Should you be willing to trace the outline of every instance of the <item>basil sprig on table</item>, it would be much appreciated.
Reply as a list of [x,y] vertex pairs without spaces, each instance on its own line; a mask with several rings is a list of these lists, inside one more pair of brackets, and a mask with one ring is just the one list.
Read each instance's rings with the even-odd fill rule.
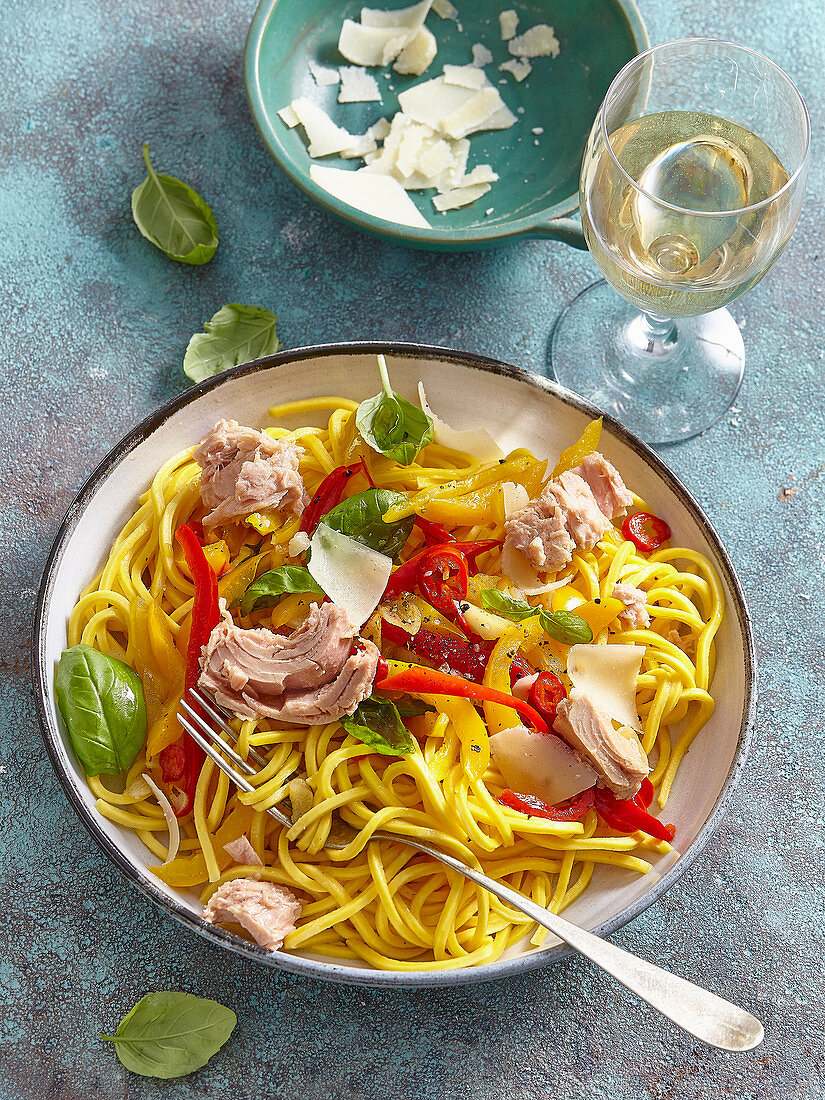
[[520,621],[533,616],[538,616],[543,629],[550,637],[563,644],[568,645],[591,642],[593,635],[589,624],[581,617],[572,612],[561,610],[551,613],[540,607],[534,607],[525,601],[519,601],[496,589],[489,589],[481,592],[480,598],[482,606],[511,621]]
[[298,566],[282,566],[274,570],[264,573],[247,588],[241,600],[241,614],[245,616],[257,608],[274,606],[282,595],[296,593],[308,593],[324,596],[325,594],[306,568]]
[[276,332],[276,315],[264,307],[231,303],[222,307],[204,326],[205,331],[192,336],[185,352],[183,370],[188,377],[197,382],[235,366],[279,351],[283,346]]
[[392,507],[405,502],[406,498],[403,493],[384,488],[371,488],[341,501],[323,517],[323,522],[329,527],[369,547],[394,559],[398,558],[413,528],[416,518],[414,514],[395,523],[386,524],[381,516]]
[[166,1079],[182,1076],[201,1068],[227,1041],[237,1022],[235,1012],[215,1001],[184,993],[163,991],[147,994],[123,1018],[114,1035],[100,1038],[115,1043],[118,1058],[127,1069],[143,1076]]
[[362,437],[370,447],[403,465],[409,465],[414,461],[420,450],[432,441],[434,432],[433,420],[420,408],[413,405],[392,390],[384,356],[377,355],[383,390],[374,397],[362,401],[356,411],[356,425]]
[[341,717],[340,722],[345,731],[375,751],[387,755],[406,756],[413,752],[416,746],[415,740],[403,724],[397,707],[388,699],[377,696],[371,696],[360,703],[352,715]]
[[148,145],[143,144],[143,154],[147,170],[147,178],[132,192],[132,212],[134,221],[142,235],[173,260],[194,265],[202,265],[212,258],[218,245],[218,230],[212,211],[200,195],[187,184],[174,177],[156,173],[150,161]]
[[79,644],[63,652],[54,678],[58,705],[75,753],[88,775],[119,774],[131,765],[144,745],[147,727],[146,711],[142,684],[137,674],[123,662],[105,655],[86,644]]

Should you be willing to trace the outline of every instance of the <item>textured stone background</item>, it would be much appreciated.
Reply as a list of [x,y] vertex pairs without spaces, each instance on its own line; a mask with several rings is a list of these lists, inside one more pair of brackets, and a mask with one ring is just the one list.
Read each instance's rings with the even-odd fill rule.
[[[772,274],[734,307],[746,338],[749,371],[735,410],[703,436],[664,455],[703,503],[730,550],[751,601],[761,665],[761,699],[751,766],[716,839],[667,897],[615,937],[617,941],[752,1008],[767,1025],[766,1043],[750,1055],[724,1056],[693,1043],[586,964],[576,961],[495,985],[421,994],[328,987],[241,962],[174,926],[103,861],[75,818],[48,766],[37,729],[29,673],[30,624],[35,586],[60,517],[88,472],[125,430],[184,385],[179,363],[189,335],[225,301],[257,302],[276,309],[286,346],[327,340],[392,337],[455,345],[542,370],[552,323],[565,304],[595,277],[590,257],[551,243],[523,243],[485,254],[437,255],[394,249],[349,231],[295,193],[265,153],[249,119],[241,82],[241,50],[255,0],[120,0],[3,0],[0,4],[0,263],[3,400],[0,690],[3,714],[0,843],[4,856],[0,969],[1,1100],[174,1097],[379,1100],[730,1097],[766,1100],[825,1096],[823,976],[823,554],[825,487],[823,352],[823,82],[825,22],[821,0],[643,0],[653,42],[699,33],[732,38],[766,52],[795,77],[812,108],[815,156],[808,198],[796,235]],[[145,991],[172,987],[218,998],[237,1010],[240,1021],[232,1043],[196,1077],[168,1085],[129,1076],[95,1035],[111,1028]],[[149,140],[158,166],[193,183],[211,203],[223,236],[216,259],[203,269],[176,266],[147,244],[130,221],[128,195],[141,178],[140,143]]]

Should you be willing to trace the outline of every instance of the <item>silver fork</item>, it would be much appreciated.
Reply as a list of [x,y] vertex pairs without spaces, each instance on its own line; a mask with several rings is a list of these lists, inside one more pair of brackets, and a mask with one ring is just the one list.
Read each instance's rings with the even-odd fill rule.
[[[439,849],[405,836],[376,831],[370,840],[390,840],[412,847],[468,878],[552,933],[613,976],[623,985],[684,1030],[711,1046],[730,1051],[744,1051],[756,1047],[764,1038],[764,1027],[754,1016],[725,1000],[640,958],[544,909],[515,891]],[[245,776],[255,775],[255,768],[234,749],[237,737],[226,712],[197,689],[190,689],[191,704],[185,697],[181,704],[187,715],[177,714],[178,721],[192,738],[240,790],[250,792],[255,789]],[[325,846],[336,851],[344,848],[358,835],[355,829],[336,816]],[[286,828],[291,828],[294,822],[277,808],[272,806],[267,812]],[[253,746],[248,756],[261,768],[268,762]],[[203,716],[208,716],[229,740],[229,744]]]

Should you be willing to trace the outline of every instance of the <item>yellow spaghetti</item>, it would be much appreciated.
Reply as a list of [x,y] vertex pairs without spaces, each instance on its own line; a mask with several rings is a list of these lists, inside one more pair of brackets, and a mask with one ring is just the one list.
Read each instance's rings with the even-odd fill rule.
[[[151,868],[162,881],[183,892],[198,890],[204,903],[228,879],[252,875],[295,890],[305,903],[297,929],[287,937],[285,948],[394,970],[444,970],[488,963],[522,938],[540,946],[546,933],[477,886],[399,842],[368,839],[376,829],[429,841],[558,913],[584,892],[598,863],[644,874],[651,866],[646,856],[668,852],[671,846],[643,832],[617,836],[601,825],[593,808],[578,822],[527,816],[495,800],[505,784],[490,760],[488,734],[517,722],[516,713],[488,703],[481,714],[468,700],[429,695],[433,710],[407,720],[420,745],[415,753],[397,758],[367,752],[339,723],[301,728],[266,719],[238,722],[240,753],[254,746],[268,758],[251,794],[238,793],[208,758],[202,765],[191,816],[182,820],[180,849],[172,862]],[[157,755],[180,735],[175,716],[180,696],[194,588],[173,536],[178,525],[201,516],[198,467],[190,449],[166,461],[117,538],[100,573],[81,595],[68,623],[69,646],[83,642],[130,665],[142,677],[150,726],[146,746],[116,791],[98,777],[89,779],[99,813],[136,833],[159,863],[167,857],[165,817],[139,775],[157,768]],[[613,528],[591,552],[578,553],[560,575],[567,584],[534,600],[549,609],[589,606],[594,641],[646,646],[636,699],[659,806],[665,806],[679,763],[713,710],[714,641],[725,603],[716,571],[704,556],[690,549],[663,548],[644,557]],[[408,510],[446,526],[460,540],[503,539],[503,483],[519,482],[534,498],[546,475],[546,464],[525,450],[514,451],[501,463],[482,467],[473,457],[431,443],[406,467],[367,448],[355,429],[355,401],[332,397],[284,404],[269,410],[274,419],[328,415],[326,427],[268,428],[269,435],[295,441],[303,450],[299,471],[310,494],[335,467],[363,460],[376,484],[408,493]],[[205,552],[214,568],[226,567],[218,588],[231,606],[259,574],[284,564],[299,521],[258,514],[216,536]],[[494,645],[484,683],[509,686],[509,663],[520,649],[538,669],[564,669],[565,647],[543,635],[534,618],[516,624]],[[651,623],[648,629],[625,630],[610,611],[612,590],[619,581],[643,589]],[[287,800],[289,783],[299,777],[309,785],[311,804],[288,831],[263,811]],[[302,617],[310,596],[289,594],[274,607],[252,613],[246,625],[280,627]],[[496,550],[483,557],[484,574],[470,580],[470,600],[484,587],[508,588]],[[357,838],[342,852],[324,848],[334,812],[357,829]],[[264,868],[234,864],[223,845],[247,834]],[[406,557],[421,548],[417,529],[407,542]]]

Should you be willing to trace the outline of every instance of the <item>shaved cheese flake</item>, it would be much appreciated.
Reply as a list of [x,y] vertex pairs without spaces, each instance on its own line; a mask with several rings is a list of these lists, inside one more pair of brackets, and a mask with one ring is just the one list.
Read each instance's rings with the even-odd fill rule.
[[364,26],[346,18],[343,23],[338,42],[338,49],[342,56],[355,64],[369,67],[389,64],[401,51],[409,40],[410,30],[396,26],[382,27]]
[[460,186],[464,187],[479,184],[496,182],[499,178],[498,174],[494,171],[490,165],[485,164],[476,166],[470,173],[463,176],[460,182]]
[[177,818],[167,796],[155,782],[148,773],[142,773],[142,778],[154,794],[161,808],[167,826],[169,837],[168,851],[163,866],[167,865],[177,856],[180,842],[180,830]]
[[416,228],[430,228],[430,223],[426,220],[398,182],[391,177],[372,172],[372,166],[355,171],[312,165],[309,170],[311,179],[330,194],[352,207],[377,218]]
[[437,55],[437,42],[435,37],[427,27],[423,26],[418,29],[415,35],[404,47],[398,56],[393,66],[394,70],[403,75],[421,75],[427,70]]
[[456,8],[451,2],[451,0],[433,0],[432,5],[432,9],[441,19],[448,20],[457,21],[458,17],[458,12]]
[[504,513],[506,519],[525,508],[529,503],[529,495],[526,489],[523,485],[513,482],[504,482],[502,486]]
[[501,563],[502,573],[526,595],[538,595],[553,591],[570,583],[570,576],[547,583],[543,583],[540,576],[531,567],[522,554],[506,542],[502,550]]
[[390,122],[386,117],[382,117],[367,129],[366,133],[377,141],[383,141],[389,133],[391,128]]
[[472,65],[479,67],[483,67],[489,64],[493,61],[493,55],[487,47],[480,43],[477,43],[472,46]]
[[340,87],[338,97],[338,103],[381,101],[381,94],[375,77],[358,66],[340,66]]
[[293,105],[288,105],[277,112],[282,121],[290,128],[294,128],[300,124],[300,121],[292,106]]
[[428,403],[423,383],[419,381],[418,386],[419,399],[422,410],[432,419],[434,427],[434,440],[441,445],[451,449],[467,451],[475,456],[482,463],[494,462],[504,457],[504,453],[486,429],[458,430],[454,429],[441,420],[432,411]]
[[456,139],[462,138],[485,128],[489,119],[494,116],[502,104],[499,92],[493,87],[485,87],[474,94],[460,106],[442,119],[440,127],[447,136]]
[[492,117],[488,119],[484,129],[491,130],[497,130],[506,129],[515,124],[517,118],[503,102],[501,106]]
[[433,197],[433,204],[438,211],[442,213],[471,204],[490,190],[490,184],[477,184],[472,186],[460,187],[445,191],[438,195]]
[[520,724],[493,734],[490,740],[491,757],[508,787],[520,793],[534,795],[552,805],[565,800],[593,786],[598,777],[596,772],[575,754],[562,739],[552,734],[539,734]]
[[636,693],[636,684],[645,650],[643,646],[611,644],[602,645],[586,644],[576,644],[569,650],[567,672],[573,686],[590,699],[596,708],[602,711],[619,724],[640,731],[642,726],[637,712]]
[[361,9],[361,25],[367,27],[406,29],[414,32],[421,27],[432,5],[432,0],[421,0],[421,2],[406,8],[395,10],[385,10],[365,8]]
[[310,157],[321,157],[341,152],[353,144],[354,136],[344,129],[336,125],[329,117],[324,110],[305,97],[300,97],[292,101],[291,106],[304,129],[309,143],[308,153]]
[[518,27],[519,17],[515,10],[511,9],[499,12],[499,18],[501,33],[501,40],[507,41],[513,38]]
[[307,532],[299,531],[289,540],[287,548],[289,557],[296,557],[303,553],[309,548],[310,542],[310,537]]
[[466,65],[462,66],[445,64],[443,68],[443,79],[445,83],[470,89],[480,89],[488,83],[487,77],[483,70],[473,65]]
[[362,135],[354,135],[352,144],[340,152],[341,159],[348,159],[365,158],[370,155],[377,152],[377,143],[371,136],[366,134]]
[[399,105],[404,116],[416,122],[430,126],[435,132],[441,129],[441,120],[459,108],[476,94],[473,90],[454,85],[446,84],[443,77],[438,77],[415,85],[400,94],[398,98]]
[[533,58],[543,56],[557,57],[560,49],[558,40],[555,35],[553,27],[542,23],[532,27],[523,34],[510,40],[508,44],[508,50],[514,56],[518,57]]
[[532,66],[530,62],[527,58],[513,58],[497,66],[500,71],[509,72],[520,84],[532,71]]
[[380,602],[392,569],[392,559],[334,530],[323,523],[319,523],[311,540],[311,557],[307,567],[310,574],[332,601],[345,611],[353,628],[361,628]]
[[332,86],[338,84],[340,79],[339,73],[337,69],[325,67],[321,65],[312,59],[308,59],[308,68],[317,86]]

